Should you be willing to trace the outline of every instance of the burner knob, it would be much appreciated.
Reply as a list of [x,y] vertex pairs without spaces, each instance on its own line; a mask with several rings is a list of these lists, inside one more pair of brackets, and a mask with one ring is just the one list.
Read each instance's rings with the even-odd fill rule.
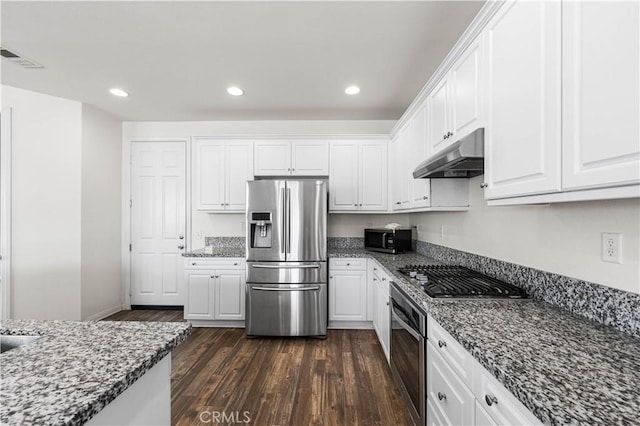
[[417,274],[415,271],[410,271],[409,274],[410,277],[415,278]]

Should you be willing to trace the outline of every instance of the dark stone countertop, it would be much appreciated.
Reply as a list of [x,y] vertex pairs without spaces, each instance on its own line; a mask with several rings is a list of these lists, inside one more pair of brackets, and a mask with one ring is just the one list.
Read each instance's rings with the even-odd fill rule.
[[0,333],[16,335],[38,335],[43,337],[25,345],[0,354],[0,423],[4,425],[80,425],[85,423],[99,412],[187,338],[191,331],[189,323],[108,321],[92,322],[16,320],[5,320],[0,323]]

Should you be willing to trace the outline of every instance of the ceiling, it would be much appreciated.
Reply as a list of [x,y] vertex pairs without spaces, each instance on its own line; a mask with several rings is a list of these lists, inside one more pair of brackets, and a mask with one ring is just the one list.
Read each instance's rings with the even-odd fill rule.
[[[482,6],[483,1],[287,1],[283,2],[209,1],[2,1],[1,24],[2,45],[43,65],[43,69],[26,69],[6,59],[2,59],[2,83],[13,86],[88,103],[126,121],[238,120],[305,120],[398,119]],[[245,90],[244,96],[234,97],[226,94],[226,87],[236,85]],[[115,98],[108,90],[118,86],[131,94],[128,98]],[[353,83],[361,88],[361,93],[350,97],[343,90]]]

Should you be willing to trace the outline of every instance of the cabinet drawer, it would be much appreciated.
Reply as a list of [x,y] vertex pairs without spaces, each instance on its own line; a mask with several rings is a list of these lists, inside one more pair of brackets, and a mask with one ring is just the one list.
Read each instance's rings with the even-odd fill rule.
[[186,257],[184,265],[184,269],[217,269],[221,268],[228,269],[245,269],[245,260],[241,258],[215,258],[193,257]]
[[335,258],[329,260],[329,268],[337,270],[366,270],[366,258],[341,258],[337,259]]
[[474,408],[475,399],[473,394],[465,384],[437,352],[434,346],[429,342],[427,346],[427,401],[432,404],[433,411],[437,412],[437,416],[444,425],[472,425],[474,417]]
[[493,424],[500,425],[540,425],[542,424],[517,398],[500,383],[483,367],[478,362],[474,360],[475,367],[474,368],[473,389],[479,405],[493,421]]
[[428,338],[433,345],[435,350],[441,355],[449,365],[464,382],[467,386],[472,387],[472,370],[474,365],[474,361],[471,355],[445,330],[433,319],[429,316],[428,323]]

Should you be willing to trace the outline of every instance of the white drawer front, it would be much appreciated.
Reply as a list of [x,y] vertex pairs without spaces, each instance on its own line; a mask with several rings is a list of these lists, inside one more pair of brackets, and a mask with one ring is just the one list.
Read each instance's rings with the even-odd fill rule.
[[542,424],[527,408],[490,373],[476,361],[473,361],[476,365],[474,369],[474,384],[473,389],[479,404],[490,417],[495,425],[540,425]]
[[474,364],[472,355],[468,352],[445,330],[435,321],[431,318],[428,319],[428,338],[434,346],[437,352],[441,354],[448,364],[453,368],[460,378],[464,381],[467,386],[472,387],[472,371]]
[[334,258],[329,260],[329,268],[337,270],[366,270],[366,258]]
[[443,359],[437,352],[434,346],[428,342],[427,347],[427,401],[432,404],[434,410],[442,423],[446,425],[472,425],[474,422],[474,406],[475,400],[474,395],[454,371]]
[[220,268],[229,269],[245,269],[245,260],[242,258],[219,258],[187,257],[185,260],[185,269],[222,269]]

